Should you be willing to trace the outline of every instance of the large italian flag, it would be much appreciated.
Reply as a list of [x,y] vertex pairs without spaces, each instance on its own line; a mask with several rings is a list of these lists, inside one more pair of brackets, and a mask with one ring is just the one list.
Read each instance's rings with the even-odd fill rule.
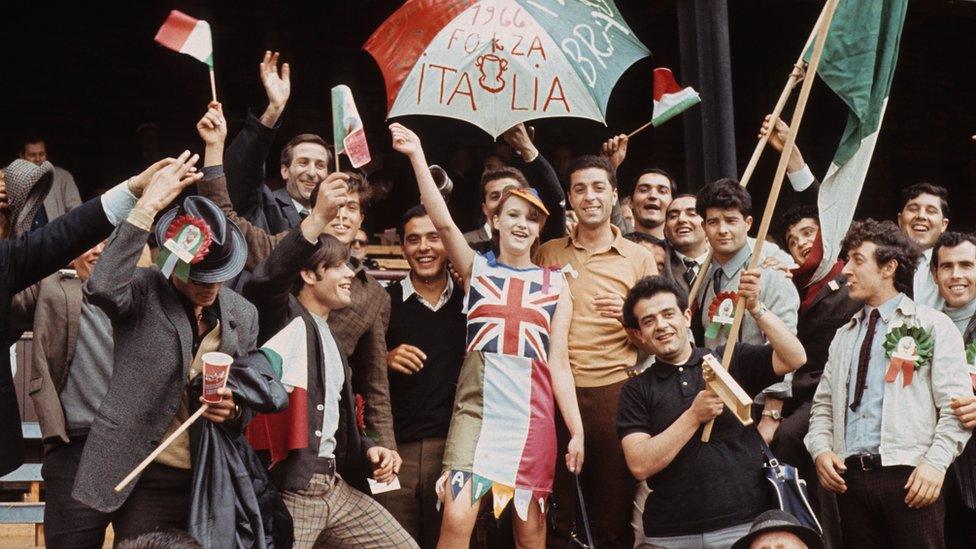
[[[818,199],[823,247],[822,261],[811,280],[819,280],[829,273],[840,252],[840,244],[852,221],[877,140],[888,99],[896,64],[908,0],[842,0],[836,9],[818,68],[818,75],[844,102],[849,110],[847,123],[838,148],[821,186]],[[807,51],[808,60],[812,52]]]
[[155,37],[155,41],[168,48],[191,56],[213,68],[213,50],[211,29],[209,23],[203,20],[198,20],[177,10],[172,10]]
[[286,410],[273,414],[258,414],[250,423],[246,432],[246,437],[255,450],[269,450],[271,466],[286,458],[290,450],[308,448],[308,350],[306,325],[302,317],[296,317],[284,328],[264,344],[259,350],[265,355],[289,394],[289,405]]

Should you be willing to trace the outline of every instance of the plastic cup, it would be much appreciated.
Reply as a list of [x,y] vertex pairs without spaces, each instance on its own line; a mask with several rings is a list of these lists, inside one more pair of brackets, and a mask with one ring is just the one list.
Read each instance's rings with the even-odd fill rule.
[[210,352],[203,355],[204,368],[203,369],[203,397],[206,402],[218,403],[221,399],[218,391],[226,386],[229,370],[233,360],[232,356],[219,352]]

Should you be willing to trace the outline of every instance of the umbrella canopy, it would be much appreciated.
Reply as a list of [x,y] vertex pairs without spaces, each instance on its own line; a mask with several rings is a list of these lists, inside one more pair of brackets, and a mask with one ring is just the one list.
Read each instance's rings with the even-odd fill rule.
[[389,117],[417,114],[451,117],[471,122],[496,137],[520,121],[563,116],[586,118],[603,123],[610,94],[620,75],[636,61],[651,54],[635,36],[611,0],[408,0],[376,30],[364,46],[379,64],[386,83]]

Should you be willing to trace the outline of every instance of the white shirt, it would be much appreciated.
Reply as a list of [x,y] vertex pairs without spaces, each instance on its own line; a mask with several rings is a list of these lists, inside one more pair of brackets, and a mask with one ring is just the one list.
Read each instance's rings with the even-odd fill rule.
[[933,247],[922,252],[915,274],[913,283],[914,297],[913,301],[919,304],[931,307],[937,310],[942,310],[945,302],[941,296],[937,285],[934,279],[930,266],[933,251]]
[[293,205],[300,216],[305,215],[307,216],[311,211],[306,207],[301,204],[293,198],[292,199]]
[[432,304],[421,294],[416,292],[415,288],[412,283],[411,276],[406,276],[401,282],[402,294],[402,299],[404,303],[410,296],[416,294],[418,301],[432,311],[436,312],[448,302],[454,290],[454,283],[452,278],[448,273],[446,286],[436,304]]
[[322,357],[325,382],[325,392],[323,402],[323,417],[318,456],[330,458],[335,458],[336,439],[335,435],[338,429],[339,417],[339,409],[342,387],[345,381],[342,359],[336,343],[326,321],[313,313],[312,315],[319,333],[323,352]]

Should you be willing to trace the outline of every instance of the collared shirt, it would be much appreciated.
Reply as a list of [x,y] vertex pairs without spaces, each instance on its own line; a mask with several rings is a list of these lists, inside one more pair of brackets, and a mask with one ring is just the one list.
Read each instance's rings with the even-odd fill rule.
[[454,283],[452,278],[448,273],[446,286],[436,303],[432,304],[421,294],[415,291],[410,274],[401,280],[402,294],[402,301],[406,301],[410,296],[415,295],[420,303],[435,312],[444,306],[448,301],[453,293],[454,287]]
[[128,189],[127,182],[123,182],[110,189],[101,195],[100,199],[107,219],[112,225],[117,226],[126,219],[129,213],[135,205],[137,199]]
[[535,263],[541,266],[562,268],[574,300],[573,314],[569,334],[569,360],[578,387],[600,387],[626,380],[637,359],[637,351],[630,343],[621,323],[617,319],[604,317],[595,309],[594,296],[601,294],[615,294],[623,298],[638,280],[656,272],[655,260],[647,249],[622,237],[620,229],[610,225],[614,240],[604,249],[589,251],[576,241],[578,230],[569,236],[549,241],[540,247]]
[[945,314],[951,319],[959,330],[960,334],[964,334],[967,327],[971,319],[976,312],[976,298],[961,307],[955,308],[945,305],[944,310]]
[[60,398],[65,418],[66,429],[70,435],[77,435],[88,431],[107,393],[113,370],[114,342],[111,321],[102,309],[89,303],[87,298],[83,298],[79,322],[78,335],[74,357],[66,379],[60,393]]
[[942,298],[930,267],[933,250],[933,248],[929,248],[921,254],[914,277],[913,286],[914,294],[913,299],[917,304],[929,306],[937,310],[941,310],[945,303],[943,298]]
[[296,200],[292,197],[292,202],[295,208],[298,213],[302,218],[306,217],[310,213],[309,209],[305,206],[301,204]]
[[688,256],[674,249],[676,255],[681,262],[688,266],[688,261],[693,262],[695,266],[691,268],[693,273],[697,277],[698,272],[708,257],[709,253],[709,249],[699,256],[693,257]]
[[[883,345],[896,307],[904,296],[901,292],[877,307],[880,315],[876,325],[870,352],[866,382],[862,399],[856,411],[848,410],[846,416],[846,433],[847,445],[844,457],[861,454],[878,454],[880,445],[882,410],[885,387],[885,378],[888,362]],[[865,305],[863,311],[864,322],[860,324],[858,334],[854,342],[848,387],[848,404],[853,401],[856,389],[861,345],[864,341],[873,307]]]
[[325,384],[325,391],[323,405],[323,415],[322,428],[318,456],[328,458],[335,458],[336,434],[338,429],[339,417],[339,409],[342,385],[345,381],[341,355],[326,321],[317,315],[311,314],[319,332],[322,349],[323,368]]

